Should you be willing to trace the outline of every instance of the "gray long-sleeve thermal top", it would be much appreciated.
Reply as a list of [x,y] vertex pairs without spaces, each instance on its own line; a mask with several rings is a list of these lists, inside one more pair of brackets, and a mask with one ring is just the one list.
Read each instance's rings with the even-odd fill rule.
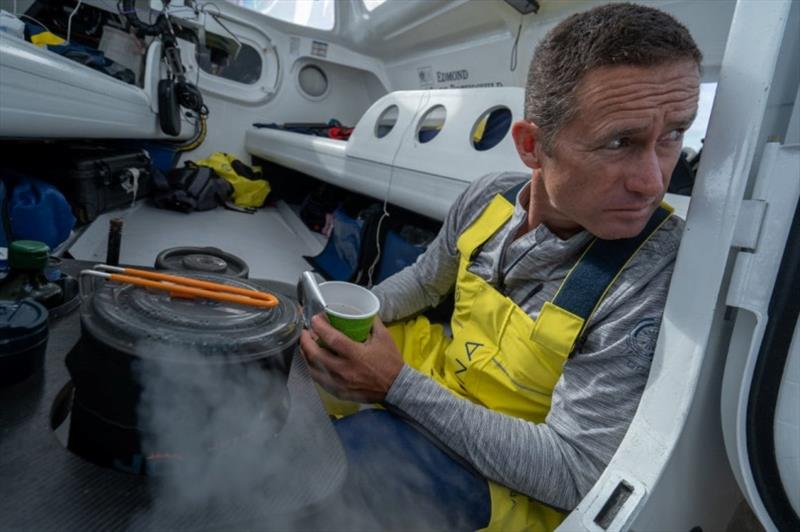
[[[551,409],[544,422],[538,424],[496,412],[456,396],[425,375],[405,365],[389,391],[385,400],[411,417],[479,471],[485,477],[552,506],[572,510],[600,476],[621,441],[633,417],[647,379],[683,223],[674,215],[660,228],[627,265],[587,324],[585,340],[567,360],[553,393]],[[514,240],[514,234],[527,217],[526,186],[519,192],[512,217],[483,247],[469,269],[496,287],[502,277],[505,294],[535,319],[544,302],[550,300],[592,236],[584,230],[563,241],[542,225]],[[495,194],[502,193],[530,177],[519,172],[488,175],[472,183],[454,203],[439,234],[416,262],[372,289],[381,301],[381,317],[385,323],[406,318],[440,302],[454,286],[459,260],[456,238],[474,221]]]

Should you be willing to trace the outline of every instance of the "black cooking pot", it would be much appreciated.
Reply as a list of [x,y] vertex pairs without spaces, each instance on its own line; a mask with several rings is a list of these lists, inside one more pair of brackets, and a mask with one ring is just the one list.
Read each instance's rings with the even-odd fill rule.
[[[75,388],[72,406],[68,447],[74,452],[98,464],[136,473],[152,474],[169,459],[206,459],[203,455],[229,451],[241,443],[268,438],[279,431],[287,412],[286,378],[301,330],[299,307],[291,297],[280,295],[277,307],[266,309],[202,299],[175,299],[165,292],[99,280],[81,307],[81,339],[65,360]],[[189,276],[251,289],[264,290],[257,282],[227,276],[185,273]]]
[[48,339],[48,311],[43,305],[31,299],[26,299],[19,301],[12,301],[0,300],[0,386],[6,386],[20,382],[42,368]]

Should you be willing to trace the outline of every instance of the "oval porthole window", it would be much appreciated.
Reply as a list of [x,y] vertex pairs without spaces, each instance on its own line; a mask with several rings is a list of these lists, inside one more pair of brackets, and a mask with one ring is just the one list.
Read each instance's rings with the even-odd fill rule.
[[436,137],[444,125],[446,117],[446,108],[442,105],[436,105],[428,110],[419,121],[417,132],[417,136],[420,143],[426,143]]
[[315,65],[305,65],[300,70],[298,76],[298,83],[302,91],[308,96],[315,99],[324,96],[328,89],[328,80],[324,71],[319,67]]
[[[263,60],[258,51],[251,45],[242,43],[210,32],[206,34],[204,43],[197,43],[195,50],[195,58],[199,67],[206,73],[244,84],[256,84],[261,77]],[[184,34],[188,36],[187,30],[183,30]],[[194,42],[198,42],[195,36]]]
[[394,127],[397,121],[399,113],[398,106],[393,104],[388,107],[381,113],[376,122],[375,129],[375,134],[377,138],[382,138],[389,134],[389,133]]
[[510,129],[512,120],[512,112],[506,107],[502,106],[487,110],[478,119],[472,129],[471,136],[471,141],[474,148],[479,151],[483,151],[488,150],[494,147],[502,141]]

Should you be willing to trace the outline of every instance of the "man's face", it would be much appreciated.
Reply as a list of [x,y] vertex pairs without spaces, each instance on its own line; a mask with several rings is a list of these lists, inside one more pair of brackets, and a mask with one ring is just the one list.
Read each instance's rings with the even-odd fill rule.
[[694,61],[680,61],[674,63],[651,67],[617,66],[600,67],[590,71],[580,82],[576,90],[577,113],[556,135],[553,149],[547,154],[540,140],[535,143],[535,166],[540,170],[545,198],[537,198],[537,205],[542,205],[539,219],[557,233],[569,234],[582,227],[600,238],[609,239],[632,237],[642,230],[664,195],[681,150],[683,133],[691,124],[696,114],[699,90],[699,72]]

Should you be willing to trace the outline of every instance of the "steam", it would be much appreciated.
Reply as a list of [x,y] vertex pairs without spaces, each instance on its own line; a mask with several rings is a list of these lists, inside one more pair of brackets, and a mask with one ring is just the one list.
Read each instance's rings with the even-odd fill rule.
[[[307,453],[308,445],[325,450],[333,433],[324,414],[300,413],[309,423],[299,426],[289,422],[290,403],[286,375],[276,370],[265,370],[257,364],[176,364],[176,360],[202,361],[205,355],[187,350],[167,352],[164,344],[141,343],[137,350],[148,355],[137,366],[137,377],[143,388],[137,412],[143,437],[142,450],[153,490],[151,511],[138,517],[138,525],[144,528],[156,525],[181,528],[247,526],[262,529],[297,529],[297,519],[306,519],[308,512],[302,505],[297,505],[292,494],[314,494],[315,471],[331,470],[330,464],[316,463],[317,455]],[[322,488],[327,484],[333,488],[343,483],[343,468],[338,480],[321,478]],[[318,489],[320,493],[340,496],[337,489]],[[160,359],[172,361],[168,364],[153,362]],[[298,517],[291,509],[303,510]]]
[[[234,500],[240,499],[255,487],[256,474],[264,469],[265,448],[280,430],[288,410],[288,400],[283,379],[258,367],[241,364],[157,364],[149,357],[139,364],[139,380],[143,388],[137,412],[145,435],[142,442],[143,452],[148,468],[148,474],[163,478],[170,482],[180,481],[180,485],[171,485],[179,503],[194,504],[206,502],[219,492]],[[189,352],[156,353],[165,347],[148,346],[149,355],[157,354],[165,359],[203,361],[203,355]]]
[[[275,370],[265,370],[256,364],[176,364],[174,360],[203,360],[201,353],[166,351],[163,344],[143,343],[137,347],[148,354],[137,367],[137,377],[143,388],[137,412],[144,437],[141,448],[147,464],[152,502],[150,509],[134,518],[130,528],[248,528],[262,530],[375,530],[385,527],[379,523],[403,523],[404,528],[430,529],[425,510],[409,512],[417,499],[413,488],[427,481],[409,470],[401,479],[386,479],[386,483],[401,481],[409,488],[408,497],[398,497],[397,489],[381,498],[382,485],[364,488],[364,483],[353,482],[354,463],[349,480],[344,479],[348,469],[335,430],[331,427],[306,373],[301,385],[308,388],[313,400],[291,404],[285,374]],[[170,364],[153,363],[158,359],[172,360]]]

